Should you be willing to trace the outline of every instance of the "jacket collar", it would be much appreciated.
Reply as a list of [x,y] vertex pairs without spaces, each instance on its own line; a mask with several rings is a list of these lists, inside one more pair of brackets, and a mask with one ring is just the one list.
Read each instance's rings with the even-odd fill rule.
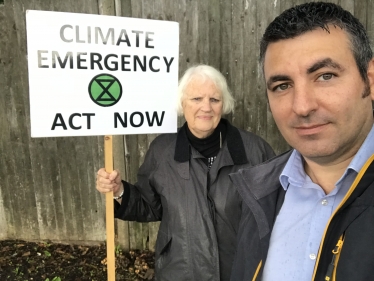
[[[227,130],[226,140],[227,144],[228,150],[235,165],[240,165],[248,163],[244,146],[239,130],[235,127],[230,124],[228,120],[221,118],[220,122],[226,126]],[[189,161],[191,155],[190,144],[188,140],[185,127],[188,125],[186,121],[183,126],[178,130],[177,137],[175,149],[174,160],[180,162],[184,162]]]
[[247,167],[229,175],[230,179],[236,187],[238,192],[242,198],[243,202],[251,211],[256,221],[260,238],[262,242],[261,246],[265,255],[263,259],[265,262],[269,239],[271,230],[276,217],[283,203],[286,191],[281,186],[279,180],[279,176],[283,169],[290,155],[291,151],[288,151],[284,153],[256,166]]
[[242,169],[235,173],[230,174],[230,178],[238,183],[238,188],[245,202],[247,198],[253,197],[258,200],[266,196],[281,187],[279,180],[279,177],[293,150],[289,150],[267,161],[258,165]]

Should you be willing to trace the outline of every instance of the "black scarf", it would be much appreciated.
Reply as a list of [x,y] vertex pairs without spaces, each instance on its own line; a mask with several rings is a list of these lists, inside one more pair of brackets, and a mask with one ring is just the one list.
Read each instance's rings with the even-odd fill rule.
[[217,156],[223,142],[224,142],[226,135],[226,126],[221,120],[220,122],[211,135],[205,138],[201,139],[194,136],[192,132],[189,130],[188,126],[185,126],[186,130],[187,137],[191,145],[204,156],[204,157],[209,158]]

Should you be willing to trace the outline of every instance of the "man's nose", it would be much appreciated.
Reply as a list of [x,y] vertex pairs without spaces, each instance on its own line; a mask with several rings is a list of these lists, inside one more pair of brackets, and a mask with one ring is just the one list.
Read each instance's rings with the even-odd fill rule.
[[294,88],[293,104],[292,107],[293,111],[299,116],[303,116],[304,117],[308,116],[311,112],[315,111],[318,107],[318,105],[317,100],[313,91],[307,84],[303,84],[301,85],[295,85]]

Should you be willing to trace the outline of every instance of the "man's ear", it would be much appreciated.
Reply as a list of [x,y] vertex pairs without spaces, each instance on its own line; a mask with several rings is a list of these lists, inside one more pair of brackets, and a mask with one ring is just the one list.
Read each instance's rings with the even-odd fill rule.
[[370,85],[370,95],[373,102],[374,100],[374,58],[370,61],[369,61],[367,73],[369,85]]

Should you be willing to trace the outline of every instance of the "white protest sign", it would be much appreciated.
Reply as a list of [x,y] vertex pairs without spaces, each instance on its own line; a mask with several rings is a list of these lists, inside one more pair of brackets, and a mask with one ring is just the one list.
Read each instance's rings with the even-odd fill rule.
[[29,82],[31,131],[31,137],[76,136],[134,134],[177,132],[177,115],[175,107],[178,79],[179,31],[178,23],[174,22],[96,15],[28,10],[26,14]]

